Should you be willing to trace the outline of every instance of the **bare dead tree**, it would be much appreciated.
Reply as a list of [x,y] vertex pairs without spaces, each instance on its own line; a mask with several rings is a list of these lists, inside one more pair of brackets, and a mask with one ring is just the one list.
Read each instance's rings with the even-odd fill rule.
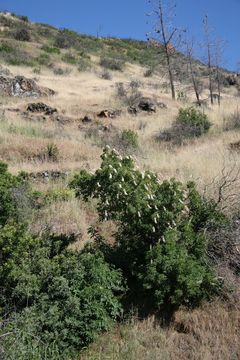
[[216,39],[214,42],[214,63],[216,74],[217,87],[218,99],[218,104],[220,107],[221,103],[221,96],[222,88],[221,73],[220,69],[222,64],[223,53],[224,49],[224,42],[220,39]]
[[151,15],[155,18],[154,23],[153,32],[156,38],[156,39],[148,36],[148,40],[155,40],[163,49],[166,60],[169,79],[171,89],[172,99],[175,100],[176,96],[174,81],[172,58],[176,48],[176,41],[179,36],[180,32],[176,27],[172,26],[173,19],[175,16],[175,12],[176,4],[171,2],[170,0],[147,0],[153,7],[153,11],[148,15]]
[[191,79],[193,86],[195,94],[197,101],[197,105],[200,106],[201,106],[200,93],[197,80],[194,69],[193,62],[193,53],[194,43],[193,39],[190,41],[186,41],[186,50],[187,60],[189,68]]
[[205,42],[206,49],[207,53],[207,61],[208,71],[209,85],[209,89],[211,102],[212,106],[214,102],[213,91],[213,76],[212,57],[212,45],[210,33],[210,29],[209,25],[208,16],[206,15],[203,21],[204,28]]
[[216,176],[212,178],[211,182],[205,185],[203,191],[204,197],[209,197],[213,198],[219,209],[225,213],[232,214],[238,211],[240,200],[240,167],[239,163],[237,159],[234,155],[230,155],[223,158],[223,164],[220,173]]

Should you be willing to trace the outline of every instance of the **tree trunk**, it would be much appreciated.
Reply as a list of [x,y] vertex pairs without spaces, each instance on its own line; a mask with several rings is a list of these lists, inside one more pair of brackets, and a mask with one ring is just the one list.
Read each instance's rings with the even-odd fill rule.
[[167,46],[166,45],[165,50],[166,54],[167,62],[169,77],[170,84],[171,88],[172,99],[175,100],[176,98],[174,82],[173,77],[173,73],[172,73],[170,57],[169,55]]
[[221,103],[221,87],[220,80],[219,71],[219,67],[217,67],[217,79],[218,95],[218,104],[220,107]]
[[201,106],[200,96],[199,93],[196,81],[194,74],[192,63],[191,54],[190,52],[188,55],[190,70],[192,81],[194,89],[194,90],[196,97],[198,106]]
[[[167,62],[168,71],[169,75],[169,79],[171,88],[172,99],[174,100],[176,99],[174,83],[172,70],[171,66],[171,62],[169,52],[168,46],[170,41],[168,39],[167,41],[166,35],[164,21],[163,8],[162,3],[163,2],[159,1],[159,11],[160,23],[162,34],[164,49]],[[170,38],[171,40],[171,35]]]

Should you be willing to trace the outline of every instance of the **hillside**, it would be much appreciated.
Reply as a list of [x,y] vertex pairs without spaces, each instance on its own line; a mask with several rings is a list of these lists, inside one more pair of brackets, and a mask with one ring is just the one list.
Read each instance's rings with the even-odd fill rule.
[[[199,108],[194,105],[195,97],[188,64],[184,55],[176,51],[173,58],[177,100],[173,101],[171,97],[163,51],[161,47],[129,39],[100,38],[79,34],[67,29],[59,30],[49,25],[32,23],[27,18],[1,12],[0,17],[0,160],[8,164],[9,172],[15,176],[20,172],[35,194],[31,199],[22,195],[22,188],[14,198],[21,208],[20,218],[33,238],[47,232],[55,235],[68,237],[64,244],[73,250],[79,251],[80,260],[87,263],[86,268],[96,266],[101,283],[103,273],[111,279],[111,286],[121,292],[117,277],[100,261],[91,260],[89,265],[81,251],[88,242],[94,243],[90,227],[96,229],[95,240],[106,238],[107,246],[115,244],[118,225],[124,223],[126,214],[115,215],[115,193],[110,193],[116,184],[108,183],[115,174],[100,173],[101,156],[106,145],[116,149],[120,157],[127,157],[126,174],[122,175],[123,182],[132,176],[127,161],[134,161],[138,173],[147,174],[153,183],[144,185],[157,189],[157,184],[174,178],[183,184],[175,187],[180,191],[190,181],[195,183],[200,196],[192,215],[187,214],[189,223],[200,220],[201,201],[207,201],[204,216],[206,228],[196,230],[197,226],[193,224],[194,241],[199,239],[195,232],[200,231],[212,247],[207,246],[209,258],[217,277],[221,277],[225,289],[209,302],[205,296],[198,307],[189,308],[184,301],[170,320],[163,319],[156,310],[146,313],[144,305],[137,307],[134,292],[128,297],[123,296],[133,310],[123,316],[111,296],[111,290],[105,282],[94,286],[106,286],[111,303],[102,300],[123,321],[109,329],[102,324],[108,318],[103,309],[94,308],[101,319],[90,328],[92,332],[98,327],[108,331],[97,337],[86,351],[85,345],[92,341],[87,340],[80,345],[85,351],[68,359],[130,359],[234,360],[240,358],[239,259],[240,141],[240,83],[238,75],[221,68],[221,106],[215,101],[214,105],[210,105],[206,65],[193,59],[194,70],[205,105]],[[18,340],[9,338],[10,358],[0,349],[3,359],[15,359],[13,342],[19,340],[19,359],[62,359],[58,348],[51,348],[51,355],[33,354],[34,345],[38,348],[40,341],[29,345],[27,336],[23,343],[20,330]],[[29,272],[29,268],[17,263],[10,280],[15,284],[17,277],[21,279],[20,287],[29,286],[29,298],[37,292],[38,282]],[[94,174],[100,174],[100,180],[110,192],[101,198],[98,192],[87,202],[75,195],[81,191],[91,192],[89,181],[94,188]],[[64,294],[66,284],[61,280],[71,265],[66,259],[63,273],[59,274],[51,289],[61,288]],[[228,223],[215,224],[212,217],[207,224],[209,206],[215,215],[215,204],[220,219],[227,217]],[[36,273],[60,266],[62,253],[54,265],[47,262],[35,269]],[[86,169],[84,184],[90,188],[83,190],[73,176]],[[25,255],[26,239],[19,229],[16,235],[22,246],[16,253]],[[131,210],[133,219],[143,204],[144,187],[138,195],[136,209]],[[0,181],[0,195],[7,183],[18,181],[4,179]],[[55,249],[45,249],[41,252],[47,256],[61,247],[58,242]],[[13,229],[6,235],[0,235],[0,246],[11,236]],[[29,331],[43,331],[34,329],[34,318],[28,318]],[[146,223],[141,229],[139,240],[145,237]],[[121,205],[121,211],[128,207],[135,206],[124,201]],[[27,273],[26,278],[17,272],[20,266]],[[57,308],[60,295],[53,289]],[[5,313],[1,318],[0,335],[5,321]],[[68,309],[77,307],[72,298]],[[106,215],[108,200],[113,207]],[[188,116],[194,118],[192,124],[185,121]],[[130,229],[126,227],[123,232],[128,237]],[[50,275],[42,289],[53,279]],[[0,226],[6,225],[1,222],[2,211],[0,205]],[[176,222],[180,221],[178,216],[172,215]],[[73,338],[62,330],[63,336]],[[180,231],[186,227],[181,222]],[[128,285],[135,281],[133,276]],[[0,166],[0,174],[5,174]],[[127,192],[131,193],[131,183]]]

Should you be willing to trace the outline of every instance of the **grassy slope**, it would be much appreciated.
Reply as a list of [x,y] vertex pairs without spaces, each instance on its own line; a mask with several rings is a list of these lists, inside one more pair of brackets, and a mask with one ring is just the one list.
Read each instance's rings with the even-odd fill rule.
[[[57,95],[52,98],[42,100],[50,105],[58,108],[59,112],[74,119],[68,124],[62,125],[51,121],[38,122],[26,120],[18,114],[7,110],[11,108],[18,108],[24,111],[30,99],[22,99],[2,97],[0,101],[2,105],[0,127],[0,158],[8,162],[11,170],[15,173],[21,170],[30,171],[40,171],[52,169],[67,170],[76,170],[81,168],[96,169],[99,165],[101,150],[97,136],[86,137],[84,131],[78,128],[84,115],[89,114],[99,123],[107,124],[112,123],[118,130],[131,129],[137,132],[139,139],[139,148],[134,155],[140,168],[156,171],[162,178],[176,177],[184,181],[194,178],[202,189],[220,174],[223,167],[229,167],[234,163],[238,169],[240,165],[239,156],[234,156],[229,150],[228,144],[240,139],[240,133],[236,130],[226,132],[223,128],[224,122],[237,108],[239,103],[235,89],[225,89],[221,109],[216,105],[206,111],[213,125],[209,134],[201,138],[188,142],[185,146],[174,148],[154,142],[153,136],[158,131],[170,125],[175,118],[179,108],[188,104],[193,98],[192,88],[188,91],[188,84],[178,83],[178,89],[187,93],[188,99],[186,103],[172,101],[168,90],[165,85],[166,79],[157,72],[151,78],[145,78],[143,74],[147,66],[156,55],[145,49],[146,44],[137,42],[108,39],[96,39],[85,36],[80,37],[81,46],[66,50],[61,50],[60,54],[49,54],[49,64],[41,65],[36,58],[46,53],[41,48],[43,44],[51,46],[58,30],[47,26],[29,24],[33,41],[29,43],[18,42],[11,37],[12,32],[19,23],[18,19],[8,17],[9,27],[0,32],[0,43],[8,43],[28,53],[32,63],[15,66],[7,64],[12,74],[36,77],[40,85],[49,87],[57,91]],[[152,319],[141,321],[134,320],[132,324],[123,326],[100,338],[81,359],[150,359],[209,359],[233,360],[239,358],[239,311],[237,307],[229,308],[222,303],[217,302],[193,311],[178,311],[176,318],[169,328],[160,330],[154,324]],[[78,232],[82,234],[77,245],[81,248],[83,239],[88,240],[87,229],[90,224],[95,224],[94,204],[86,205],[74,199],[52,203],[33,219],[33,230],[38,231],[48,223],[57,232]],[[127,112],[125,107],[115,95],[115,83],[120,82],[126,83],[136,79],[141,81],[141,90],[144,95],[152,96],[168,105],[168,109],[159,109],[156,114],[150,116],[144,113],[132,118]],[[112,72],[113,80],[107,81],[100,77],[102,70],[99,64],[99,55],[114,55],[120,52],[129,60],[123,72]],[[53,142],[59,147],[59,161],[53,162],[40,160],[38,156],[48,144]],[[114,120],[98,120],[95,113],[107,107],[124,109],[122,115]],[[64,189],[67,181],[51,182],[34,183],[34,187],[39,190]],[[81,57],[91,62],[91,71],[79,72],[77,68]],[[62,60],[64,55],[70,51],[77,59],[77,64],[68,64]],[[70,73],[61,76],[54,74],[52,63],[57,67],[69,69]],[[214,183],[206,189],[211,194],[215,194],[216,189]],[[41,67],[41,74],[34,74],[33,69]],[[1,57],[1,63],[6,64],[6,58]]]

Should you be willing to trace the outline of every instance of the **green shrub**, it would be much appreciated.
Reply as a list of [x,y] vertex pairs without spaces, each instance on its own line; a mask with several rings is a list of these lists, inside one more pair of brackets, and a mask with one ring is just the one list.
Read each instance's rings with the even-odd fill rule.
[[34,59],[25,51],[24,50],[17,47],[14,47],[10,44],[6,43],[2,43],[1,45],[0,43],[0,58],[8,64],[17,66],[20,65],[32,66],[34,62]]
[[14,34],[14,38],[19,41],[24,41],[29,42],[31,39],[30,33],[28,29],[26,28],[21,28],[17,30],[16,31]]
[[[142,173],[135,169],[133,160],[129,157],[121,158],[117,153],[106,148],[103,154],[101,167],[92,175],[83,170],[75,177],[70,186],[76,190],[76,194],[86,200],[91,197],[98,200],[98,209],[100,220],[104,221],[108,220],[115,221],[118,225],[118,230],[116,234],[116,245],[107,250],[108,258],[123,270],[132,284],[137,284],[140,290],[146,297],[138,295],[142,300],[146,298],[157,306],[170,304],[176,306],[194,304],[205,298],[210,298],[218,288],[218,282],[213,271],[210,266],[206,254],[207,243],[204,233],[204,229],[224,220],[222,215],[217,212],[215,204],[208,203],[202,199],[192,183],[185,186],[173,179],[159,183],[156,175],[149,171]],[[93,230],[93,236],[98,235]]]
[[57,35],[55,40],[55,44],[54,44],[57,48],[64,49],[68,49],[76,45],[78,41],[78,35],[74,32],[67,29],[62,29],[64,30],[60,30]]
[[171,141],[175,144],[179,145],[183,143],[185,139],[193,138],[195,137],[199,137],[204,134],[208,132],[211,126],[211,124],[206,114],[201,111],[196,109],[193,107],[189,107],[187,108],[183,108],[179,109],[179,112],[176,120],[171,127],[160,132],[155,138],[159,141]]
[[40,54],[36,59],[36,60],[39,65],[48,66],[50,65],[50,60],[51,60],[49,55],[44,53]]
[[75,55],[69,52],[69,53],[64,54],[62,58],[62,61],[67,62],[65,63],[71,64],[73,65],[77,63],[77,59]]
[[124,147],[129,147],[135,149],[138,147],[138,137],[137,133],[131,130],[123,130],[121,134],[121,138]]
[[46,149],[45,149],[43,154],[46,159],[50,161],[54,161],[54,162],[58,160],[59,154],[59,150],[56,144],[52,143],[49,143],[46,147]]
[[74,197],[74,193],[71,189],[67,188],[68,189],[64,188],[65,189],[55,189],[47,191],[47,192],[44,197],[45,198],[45,202],[49,204],[50,203],[60,201],[67,201],[73,198]]
[[50,54],[55,54],[59,55],[61,52],[59,48],[47,46],[48,45],[43,45],[42,48],[42,50]]
[[27,23],[29,22],[29,21],[28,17],[24,15],[20,15],[19,18],[21,20]]
[[102,57],[100,60],[100,66],[104,67],[106,69],[118,71],[123,71],[124,65],[125,65],[125,61],[123,59],[115,58],[110,58]]
[[13,46],[7,43],[1,43],[0,46],[0,53],[3,52],[8,53],[12,53],[14,52],[14,48],[12,47]]
[[8,222],[13,221],[18,221],[23,219],[27,214],[28,207],[30,207],[31,200],[29,187],[25,180],[20,176],[15,176],[10,174],[7,170],[7,166],[4,162],[0,162],[0,226],[4,225]]
[[109,267],[101,253],[93,251],[88,247],[79,253],[67,249],[68,245],[73,241],[75,237],[55,236],[47,234],[41,238],[33,237],[27,233],[24,227],[11,225],[0,229],[0,249],[1,253],[0,276],[2,291],[1,305],[10,309],[14,306],[15,312],[8,319],[8,324],[0,330],[0,334],[6,332],[12,333],[4,341],[3,346],[5,354],[13,352],[14,346],[18,352],[18,347],[23,351],[28,352],[37,342],[47,349],[56,347],[62,350],[66,349],[71,350],[82,348],[95,339],[96,335],[100,332],[109,329],[110,325],[121,315],[121,308],[117,295],[123,292],[122,278],[120,272]]
[[179,109],[179,112],[176,121],[176,123],[181,125],[188,126],[192,127],[196,129],[196,136],[201,136],[201,135],[206,133],[210,129],[211,125],[210,121],[208,120],[207,115],[193,107],[189,107],[189,108],[182,109],[184,108]]

